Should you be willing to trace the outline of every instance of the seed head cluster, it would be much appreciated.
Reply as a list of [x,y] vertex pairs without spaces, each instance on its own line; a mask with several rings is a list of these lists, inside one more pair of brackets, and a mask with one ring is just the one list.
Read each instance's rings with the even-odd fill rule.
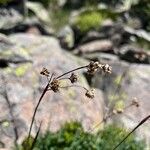
[[78,76],[74,73],[72,73],[69,79],[70,79],[70,82],[73,83],[77,82],[78,78]]
[[111,73],[111,66],[110,66],[107,64],[100,64],[100,63],[96,61],[97,62],[91,61],[87,67],[87,72],[92,75],[96,73],[99,69],[101,70],[105,73]]
[[50,84],[49,86],[51,89],[52,90],[55,92],[58,92],[59,90],[60,84],[59,80],[58,80],[54,78]]
[[[88,65],[77,68],[63,74],[57,77],[56,77],[49,79],[50,73],[48,70],[49,69],[43,68],[40,74],[46,76],[49,80],[49,85],[48,90],[51,90],[55,92],[58,92],[60,88],[65,88],[60,86],[62,85],[60,84],[63,79],[68,79],[71,83],[73,85],[67,85],[66,87],[72,86],[81,87],[84,89],[85,89],[85,96],[92,99],[93,97],[94,99],[94,91],[93,89],[89,90],[82,86],[76,85],[75,84],[78,80],[78,76],[73,72],[83,69],[87,69],[87,73],[92,75],[96,73],[99,70],[101,70],[106,73],[111,73],[111,67],[107,64],[100,64],[97,60],[96,62],[92,61],[88,64]],[[70,74],[70,77],[68,77],[62,78],[67,75]]]
[[90,89],[92,90],[87,90],[85,94],[86,97],[93,99],[94,97],[94,89]]
[[49,69],[43,68],[41,72],[39,73],[42,75],[49,77],[50,72],[47,70]]

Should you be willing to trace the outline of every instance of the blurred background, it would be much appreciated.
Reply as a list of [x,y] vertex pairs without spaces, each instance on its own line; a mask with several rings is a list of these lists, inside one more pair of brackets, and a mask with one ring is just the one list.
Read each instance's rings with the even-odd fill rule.
[[[11,149],[16,144],[20,144],[25,138],[29,129],[33,111],[46,84],[47,80],[40,75],[40,72],[44,66],[52,73],[59,75],[67,71],[87,64],[91,61],[98,61],[105,64],[109,64],[112,68],[112,73],[108,75],[101,72],[96,73],[94,76],[86,74],[86,70],[79,72],[79,84],[87,88],[95,88],[95,98],[90,100],[84,96],[85,90],[77,88],[62,89],[59,93],[48,92],[45,96],[36,116],[36,120],[34,124],[33,134],[34,136],[42,119],[42,126],[41,133],[45,134],[46,131],[54,132],[59,131],[55,137],[52,133],[46,137],[54,141],[55,144],[49,143],[44,144],[49,145],[49,149],[54,146],[56,150],[60,148],[64,149],[68,146],[69,150],[78,149],[101,149],[109,149],[119,142],[127,132],[123,130],[131,131],[142,119],[150,114],[150,0],[29,0],[0,0],[0,148]],[[148,121],[136,131],[134,136],[119,149],[128,149],[135,150],[150,149],[150,126]],[[83,139],[75,138],[72,134],[71,129],[81,128],[78,123],[67,125],[60,130],[63,124],[71,121],[76,121],[82,124],[84,131],[88,131],[90,135],[84,135],[86,143],[83,143]],[[95,138],[98,140],[93,140],[91,146],[89,140],[95,139],[90,136],[96,136],[99,131],[106,131]],[[39,146],[46,140],[39,140]],[[113,142],[111,141],[114,136],[118,137]],[[61,133],[67,133],[67,137]],[[43,148],[39,147],[39,149],[47,149],[47,147]],[[106,127],[113,124],[109,129]],[[123,129],[119,131],[116,127]],[[69,139],[67,143],[65,138]],[[104,138],[104,141],[100,140]],[[105,143],[110,142],[110,144]]]

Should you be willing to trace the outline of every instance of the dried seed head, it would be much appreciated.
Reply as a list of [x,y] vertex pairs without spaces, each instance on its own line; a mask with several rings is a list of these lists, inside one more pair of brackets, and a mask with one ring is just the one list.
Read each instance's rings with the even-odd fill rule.
[[87,90],[85,94],[85,96],[87,96],[89,98],[93,99],[94,97],[94,89],[90,89],[92,90]]
[[50,73],[46,68],[43,68],[41,72],[40,73],[40,74],[48,77]]
[[138,98],[134,98],[132,101],[132,105],[137,106],[135,107],[139,107],[139,103],[137,99]]
[[58,92],[59,90],[60,84],[59,80],[58,80],[54,78],[52,82],[50,83],[50,87],[54,92]]
[[99,64],[100,66],[99,62],[97,62],[91,61],[87,67],[87,72],[90,74],[95,74],[93,73],[97,72],[98,68],[99,70]]
[[110,65],[106,64],[102,64],[101,66],[100,64],[100,67],[103,71],[105,73],[111,73],[112,69]]
[[71,83],[73,83],[77,82],[78,78],[76,74],[72,73],[69,79],[70,79]]

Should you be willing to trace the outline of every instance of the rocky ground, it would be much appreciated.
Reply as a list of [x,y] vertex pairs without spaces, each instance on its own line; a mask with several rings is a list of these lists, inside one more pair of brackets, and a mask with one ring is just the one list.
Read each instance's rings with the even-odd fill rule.
[[[149,103],[150,95],[149,93],[150,89],[150,50],[148,46],[150,41],[150,37],[149,33],[139,27],[128,26],[116,21],[107,19],[100,24],[98,30],[84,30],[73,23],[76,17],[80,15],[84,10],[73,12],[70,18],[71,23],[64,26],[56,33],[46,23],[47,13],[43,7],[43,15],[46,17],[41,17],[40,14],[36,14],[36,17],[24,20],[21,14],[16,11],[2,7],[0,10],[0,17],[2,21],[0,25],[0,111],[0,148],[9,149],[13,146],[14,141],[21,142],[27,134],[34,109],[47,81],[47,80],[40,75],[40,72],[44,66],[52,73],[59,75],[67,71],[83,65],[87,65],[92,60],[94,60],[109,64],[112,68],[112,72],[109,76],[99,72],[94,76],[87,75],[85,70],[79,72],[79,83],[88,88],[93,87],[96,89],[95,94],[95,98],[91,100],[85,97],[85,91],[78,87],[74,88],[63,89],[58,93],[48,92],[44,98],[36,116],[36,120],[34,127],[33,134],[36,132],[40,122],[42,119],[42,132],[48,129],[54,131],[58,130],[62,124],[68,121],[76,120],[82,122],[85,130],[89,131],[115,109],[121,112],[106,120],[106,123],[115,122],[131,129],[137,125],[140,121],[150,113],[150,107]],[[147,141],[149,145],[149,132],[149,124],[145,123],[141,128],[136,131],[139,138],[144,137]],[[135,97],[138,101],[139,107],[137,108],[133,106],[127,109],[123,109],[130,104]],[[140,46],[133,40],[144,39],[145,47]],[[28,5],[29,9],[33,9],[35,13],[39,11],[30,3]],[[11,21],[15,22],[10,26],[8,26]],[[11,13],[15,18],[10,17]],[[73,19],[74,13],[76,14]]]

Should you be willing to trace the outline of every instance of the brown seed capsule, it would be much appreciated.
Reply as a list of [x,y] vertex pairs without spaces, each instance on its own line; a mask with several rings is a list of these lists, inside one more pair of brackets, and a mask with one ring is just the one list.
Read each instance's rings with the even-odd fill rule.
[[77,82],[78,78],[76,74],[72,73],[69,79],[70,79],[71,83],[73,83]]
[[59,90],[60,84],[59,80],[55,79],[52,79],[54,80],[50,83],[50,87],[54,92],[58,92]]
[[100,65],[100,66],[104,73],[111,73],[111,69],[112,70],[110,65],[106,64],[102,65]]
[[85,94],[85,96],[87,96],[89,98],[93,99],[94,97],[94,89],[90,89],[92,90],[87,90]]
[[41,72],[40,73],[40,74],[48,77],[50,73],[49,72],[46,68],[43,68]]
[[99,62],[97,62],[91,61],[87,68],[87,72],[90,74],[94,74],[96,71],[97,73],[97,71],[99,68]]

